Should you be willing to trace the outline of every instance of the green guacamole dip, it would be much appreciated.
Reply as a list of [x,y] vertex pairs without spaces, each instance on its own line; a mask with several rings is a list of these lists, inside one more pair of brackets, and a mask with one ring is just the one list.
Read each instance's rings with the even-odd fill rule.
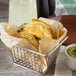
[[76,58],[76,46],[72,46],[74,47],[70,47],[67,49],[67,53],[70,54],[68,55],[74,58]]

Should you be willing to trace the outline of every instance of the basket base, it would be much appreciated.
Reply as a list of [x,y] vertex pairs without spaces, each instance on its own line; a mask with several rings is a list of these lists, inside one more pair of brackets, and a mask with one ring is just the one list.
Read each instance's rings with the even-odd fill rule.
[[[41,72],[37,71],[34,69],[32,67],[30,64],[31,63],[25,62],[23,60],[15,58],[17,59],[14,61],[14,63],[23,67],[25,67],[31,70],[39,73],[43,76],[50,74],[50,73],[49,69],[54,69],[55,67],[55,61],[53,61],[53,63],[49,65],[47,70],[45,72]],[[50,72],[52,73],[51,74],[54,74],[54,70]]]

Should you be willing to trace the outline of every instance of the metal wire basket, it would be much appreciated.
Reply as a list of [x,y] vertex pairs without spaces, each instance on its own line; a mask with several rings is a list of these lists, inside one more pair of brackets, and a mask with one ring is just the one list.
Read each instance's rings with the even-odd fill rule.
[[13,61],[18,64],[25,67],[29,68],[33,70],[41,73],[45,73],[49,66],[49,65],[53,63],[53,61],[55,61],[58,55],[60,48],[61,44],[68,38],[66,37],[65,36],[64,40],[61,41],[58,46],[53,49],[52,51],[47,54],[38,53],[38,52],[31,50],[18,46],[14,46],[12,47],[12,51]]

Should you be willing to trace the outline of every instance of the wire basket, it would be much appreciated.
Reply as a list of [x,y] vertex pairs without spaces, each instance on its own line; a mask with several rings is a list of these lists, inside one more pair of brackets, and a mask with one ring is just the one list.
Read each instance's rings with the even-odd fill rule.
[[49,66],[49,65],[53,63],[53,61],[55,61],[58,55],[60,48],[61,44],[68,38],[66,37],[65,36],[64,40],[61,41],[58,46],[53,49],[52,51],[47,54],[38,53],[38,52],[31,50],[18,46],[14,46],[12,47],[12,51],[13,61],[18,64],[25,67],[29,68],[33,70],[41,73],[45,73],[47,70]]

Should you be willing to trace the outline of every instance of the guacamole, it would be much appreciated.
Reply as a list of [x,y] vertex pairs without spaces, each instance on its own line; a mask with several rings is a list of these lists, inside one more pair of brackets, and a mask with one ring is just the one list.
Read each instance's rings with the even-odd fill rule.
[[72,46],[74,47],[70,47],[67,49],[67,53],[70,54],[68,55],[74,58],[76,58],[76,46]]

